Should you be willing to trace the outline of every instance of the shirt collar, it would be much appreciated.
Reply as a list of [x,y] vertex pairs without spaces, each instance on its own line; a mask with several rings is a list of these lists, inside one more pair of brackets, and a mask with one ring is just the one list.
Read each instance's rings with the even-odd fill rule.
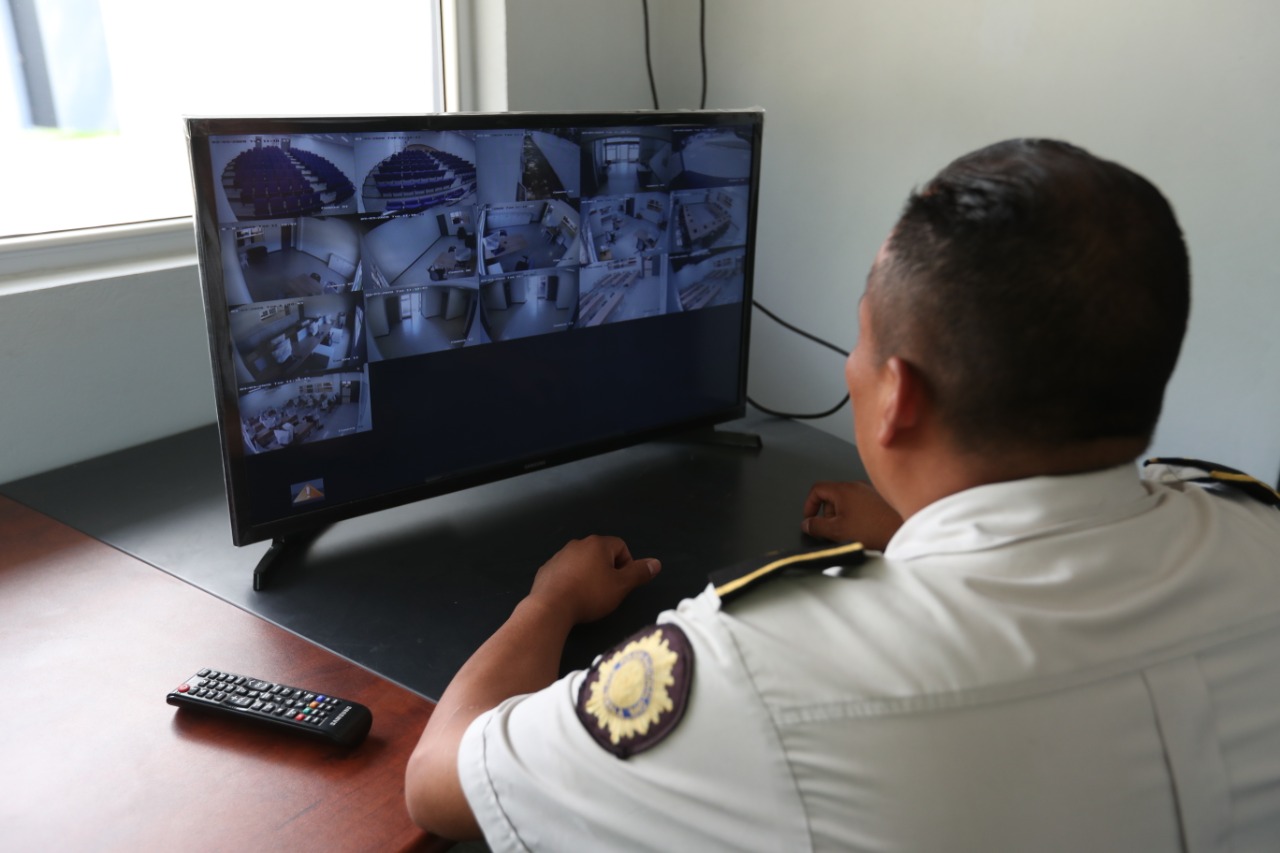
[[884,556],[897,560],[909,560],[934,554],[978,551],[1051,534],[1070,531],[1140,514],[1150,509],[1159,498],[1139,479],[1134,464],[1127,464],[1092,472],[1063,476],[1041,476],[975,487],[934,502],[908,519],[887,545]]

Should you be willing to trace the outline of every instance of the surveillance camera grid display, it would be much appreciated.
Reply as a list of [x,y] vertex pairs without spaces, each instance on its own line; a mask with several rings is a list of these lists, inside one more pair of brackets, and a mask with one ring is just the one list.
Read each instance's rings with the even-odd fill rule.
[[750,127],[639,126],[598,128],[216,135],[209,138],[221,254],[222,285],[229,308],[234,367],[245,451],[258,454],[374,430],[370,365],[726,305],[743,301],[752,157]]

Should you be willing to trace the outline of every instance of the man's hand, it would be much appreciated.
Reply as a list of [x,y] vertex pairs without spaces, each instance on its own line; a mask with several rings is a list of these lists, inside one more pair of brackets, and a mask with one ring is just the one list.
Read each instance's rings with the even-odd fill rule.
[[871,550],[883,550],[903,522],[902,518],[869,484],[861,482],[819,482],[812,487],[804,504],[802,530],[810,536],[839,542],[858,541]]
[[655,559],[634,560],[624,542],[616,537],[591,536],[585,539],[572,541],[540,568],[534,579],[529,598],[564,612],[576,624],[595,621],[615,610],[630,592],[652,579],[661,569],[660,563]]
[[537,572],[530,593],[518,605],[506,623],[477,650],[453,678],[435,708],[406,770],[406,802],[412,818],[422,827],[447,838],[460,839],[480,838],[480,829],[462,790],[456,762],[460,742],[470,722],[507,698],[545,688],[556,679],[565,640],[574,625],[598,619],[613,611],[631,591],[650,580],[661,569],[657,559],[634,560],[624,542],[618,538],[595,536],[570,542]]

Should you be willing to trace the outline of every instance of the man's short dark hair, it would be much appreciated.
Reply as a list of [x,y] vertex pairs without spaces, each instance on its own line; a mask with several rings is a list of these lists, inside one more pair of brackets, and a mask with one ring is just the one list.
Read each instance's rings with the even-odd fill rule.
[[888,255],[868,290],[880,355],[896,354],[917,362],[942,419],[961,447],[972,451],[997,450],[1002,446],[1043,447],[1107,438],[1150,438],[1160,412],[1165,386],[1175,366],[1190,309],[1189,257],[1171,206],[1150,182],[1126,168],[1063,142],[1011,139],[957,159],[909,199],[888,244]]

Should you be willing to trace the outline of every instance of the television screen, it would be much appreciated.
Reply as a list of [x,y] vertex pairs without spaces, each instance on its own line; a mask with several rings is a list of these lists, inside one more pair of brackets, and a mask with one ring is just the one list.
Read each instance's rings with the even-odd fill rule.
[[234,542],[242,545],[740,416],[744,413],[755,228],[763,113],[756,111],[604,113],[533,113],[315,118],[191,118],[187,122],[196,206],[195,221]]

